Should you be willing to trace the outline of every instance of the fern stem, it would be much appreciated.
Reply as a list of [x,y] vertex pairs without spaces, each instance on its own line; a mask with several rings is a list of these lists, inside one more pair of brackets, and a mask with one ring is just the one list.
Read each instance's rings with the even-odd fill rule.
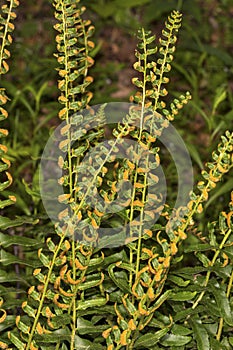
[[[74,350],[74,344],[76,331],[76,294],[78,293],[74,293],[75,297],[75,298],[72,298],[72,307],[73,311],[72,318],[72,324],[71,341],[70,350]],[[73,276],[72,276],[75,281],[76,278],[76,266],[74,262],[75,262],[75,243],[73,239],[72,241],[72,258],[73,264],[72,268],[73,272]]]
[[[190,224],[191,220],[195,213],[197,213],[197,209],[200,204],[205,201],[204,195],[202,190],[202,192],[198,198],[195,202],[195,204],[192,209],[189,213],[187,219],[181,227],[181,231],[185,231]],[[217,160],[215,161],[216,163],[216,169],[219,163],[220,165],[231,143],[231,139],[225,144],[223,149],[219,155]],[[205,188],[207,192],[211,189],[212,189],[211,180],[209,179],[206,184]],[[233,166],[233,164],[231,165],[229,165],[229,169],[228,170]]]
[[[61,2],[62,13],[63,21],[62,19],[63,31],[64,51],[65,63],[64,61],[65,71],[69,73],[65,75],[65,92],[66,102],[65,106],[66,110],[66,124],[69,125],[69,77],[70,73],[69,62],[69,47],[67,43],[68,42],[67,31],[67,27],[66,10],[64,6],[64,2]],[[72,199],[73,188],[72,171],[72,167],[71,144],[71,135],[69,130],[68,132],[68,145],[67,156],[68,160],[69,184],[69,191]],[[76,328],[76,301],[75,303],[76,298],[73,298],[71,305],[73,310],[72,317],[72,323],[71,342],[70,349],[73,350],[74,348],[74,343]],[[73,273],[73,279],[77,278],[76,277],[76,267],[74,262],[75,260],[75,244],[72,238],[72,255],[73,265],[72,269]]]
[[[221,317],[219,323],[218,331],[216,335],[216,338],[219,342],[221,337],[223,327],[223,323],[224,321],[223,317]],[[228,285],[226,295],[228,299],[229,299],[233,283],[233,271],[232,271]]]
[[56,258],[61,248],[61,246],[65,237],[66,237],[66,233],[64,233],[61,237],[60,241],[54,253],[52,261],[49,267],[48,275],[47,276],[44,286],[43,291],[37,311],[34,321],[29,337],[27,344],[27,346],[25,350],[29,350],[31,349],[31,345],[33,338],[39,319],[42,309],[44,305],[44,300],[45,300],[48,287],[50,280],[51,274],[52,274]]
[[[142,135],[143,125],[146,96],[146,85],[147,65],[147,51],[146,40],[145,31],[143,28],[142,30],[144,47],[143,48],[145,56],[144,63],[143,81],[142,100],[141,116],[140,125],[139,138],[139,142],[141,141]],[[135,281],[140,268],[141,249],[142,239],[142,223],[140,226],[139,239],[138,238],[137,254],[137,259],[136,264]],[[145,173],[144,181],[144,185],[142,197],[142,201],[143,205],[145,203],[146,195],[145,191],[146,185],[146,180],[147,176]],[[143,218],[143,211],[144,211],[143,207],[140,211],[140,222],[142,222]],[[136,175],[135,184],[137,181],[137,173],[136,171]],[[138,160],[137,162],[137,167],[138,165]]]
[[[65,64],[64,62],[66,72],[69,72],[69,74],[66,74],[65,79],[65,92],[66,102],[65,106],[66,110],[66,120],[67,126],[69,123],[69,77],[70,73],[69,62],[69,47],[67,44],[68,39],[67,36],[67,30],[66,11],[64,6],[64,2],[62,0],[61,4],[63,21],[62,20],[63,28],[63,32],[64,50]],[[69,179],[69,187],[70,195],[72,196],[73,189],[72,178],[72,169],[71,148],[71,139],[70,130],[68,133],[68,159]]]
[[[143,49],[145,57],[144,61],[143,80],[142,94],[141,111],[140,126],[138,142],[140,142],[142,137],[143,123],[144,117],[144,113],[146,97],[146,86],[147,64],[147,54],[146,39],[145,32],[144,28],[142,28],[143,42]],[[138,240],[137,249],[136,265],[135,278],[135,282],[140,268],[141,243],[142,236],[141,232],[142,228],[141,224]],[[137,188],[133,187],[132,200],[131,199],[130,218],[129,216],[130,223],[133,219],[134,209],[133,203],[135,198],[136,193],[136,189]],[[133,278],[133,274],[130,270],[129,281],[130,288],[132,288]],[[134,263],[133,262],[133,252],[131,248],[130,250],[130,264]],[[133,184],[137,183],[138,174],[136,170],[135,173],[133,181],[135,183]],[[142,203],[144,204],[145,198],[145,182],[144,180],[144,185],[143,194],[144,194]],[[140,222],[142,222],[143,217],[142,212],[143,214],[143,210],[140,210]],[[137,168],[139,164],[137,159],[136,164],[136,168]],[[130,238],[132,235],[130,231],[130,233]]]
[[[219,249],[215,251],[215,253],[212,260],[210,264],[211,267],[213,267],[220,253],[231,233],[232,232],[230,228],[224,237],[220,245],[219,244]],[[203,290],[199,296],[194,304],[193,303],[192,309],[195,309],[199,303],[202,299],[206,291],[207,290]],[[210,278],[211,272],[212,271],[208,271],[206,275],[206,278],[203,284],[203,287],[206,288],[208,284]],[[231,276],[231,280],[233,277],[233,276]],[[231,282],[232,284],[232,279]]]
[[223,323],[224,323],[223,317],[221,317],[219,323],[218,331],[216,335],[216,338],[219,342],[220,340],[223,327]]

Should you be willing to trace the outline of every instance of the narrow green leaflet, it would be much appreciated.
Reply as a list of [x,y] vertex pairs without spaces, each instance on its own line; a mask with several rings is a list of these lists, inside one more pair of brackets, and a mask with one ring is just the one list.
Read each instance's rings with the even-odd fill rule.
[[169,327],[165,327],[165,328],[154,333],[148,333],[138,338],[134,345],[134,349],[138,349],[140,348],[144,349],[145,348],[149,348],[153,346],[163,337],[164,337],[169,330]]
[[[89,277],[93,279],[94,280],[89,280],[79,284],[78,289],[80,290],[84,290],[95,287],[96,286],[100,285],[102,280],[102,276],[100,274],[99,276],[95,274],[95,275]],[[98,279],[95,278],[98,277]]]
[[166,334],[165,336],[160,342],[163,346],[168,347],[174,346],[179,347],[183,346],[189,343],[192,339],[192,337],[191,336],[187,336],[171,334]]
[[210,288],[215,298],[220,311],[221,315],[226,323],[230,326],[233,326],[233,315],[229,301],[224,290],[220,288],[221,287],[217,284],[213,285],[214,284],[209,284]]
[[103,298],[94,298],[96,299],[92,299],[84,301],[78,301],[77,311],[78,310],[84,310],[88,308],[99,307],[105,305],[107,303],[107,299]]
[[19,226],[25,224],[33,224],[33,225],[39,222],[39,219],[34,220],[36,219],[30,217],[26,217],[22,216],[23,217],[17,217],[13,220],[10,219],[6,217],[0,216],[0,228],[1,230],[5,230],[9,228]]
[[17,349],[21,349],[20,350],[25,348],[25,344],[14,334],[11,331],[9,334],[9,338],[16,347]]
[[88,265],[88,268],[92,266],[96,267],[98,265],[103,263],[104,261],[104,256],[99,256],[101,257],[91,259]]
[[96,325],[89,321],[84,319],[81,317],[80,316],[77,320],[77,330],[78,334],[82,335],[87,334],[100,334],[110,326],[106,325]]
[[70,340],[70,336],[67,331],[67,334],[61,334],[54,332],[52,333],[54,334],[49,334],[35,335],[35,340],[39,343],[55,343],[67,340],[69,341]]
[[174,292],[170,294],[168,299],[176,301],[186,301],[191,300],[196,296],[197,292],[195,291],[196,292],[186,291],[183,291],[179,292]]
[[115,266],[115,264],[113,264],[109,266],[108,270],[110,278],[111,278],[116,285],[117,286],[124,292],[126,293],[130,293],[130,290],[127,283],[124,279],[116,277],[114,274],[113,270]]
[[190,282],[191,281],[187,280],[186,281],[180,277],[173,275],[169,275],[168,278],[168,280],[172,281],[172,282],[180,287],[186,287]]
[[193,244],[189,247],[187,247],[184,249],[185,253],[194,252],[203,251],[207,251],[211,249],[214,249],[212,248],[214,247],[209,244]]
[[1,262],[4,266],[12,264],[16,264],[16,263],[28,266],[34,267],[34,268],[38,267],[38,262],[36,265],[36,263],[32,261],[29,263],[28,261],[21,259],[14,255],[7,252],[2,249],[1,248],[0,255],[0,264]]
[[174,324],[174,327],[173,325],[171,330],[173,334],[178,335],[186,335],[184,336],[191,334],[192,332],[192,330],[186,327],[180,325]]
[[[112,264],[119,261],[126,262],[127,262],[127,255],[125,251],[126,250],[122,250],[114,254],[110,255],[106,257],[105,256],[102,262],[101,265],[102,269],[103,268]],[[88,265],[88,272],[96,271],[96,265],[91,261],[95,259],[91,259],[90,262],[92,264]],[[95,252],[99,250],[99,248],[94,251]]]
[[201,273],[202,272],[208,271],[208,269],[204,267],[200,266],[197,266],[193,267],[185,267],[180,269],[176,271],[176,274],[181,276],[190,278],[190,276]]
[[7,316],[3,323],[0,323],[0,334],[6,329],[11,327],[15,325],[15,317],[10,315],[7,315]]
[[7,272],[3,270],[0,270],[0,285],[1,283],[12,282],[19,282],[24,284],[28,286],[28,287],[30,286],[28,282],[20,276],[18,275],[14,272]]
[[24,246],[27,247],[38,246],[38,247],[42,245],[42,244],[39,240],[35,239],[16,235],[12,236],[8,234],[6,234],[0,233],[0,246],[1,244],[5,248],[15,244],[16,245]]
[[209,336],[201,321],[202,320],[192,319],[190,321],[194,334],[197,344],[197,346],[198,350],[210,350]]
[[191,308],[191,307],[185,310],[179,311],[175,314],[174,319],[175,323],[176,321],[185,320],[187,316],[188,317],[192,315],[194,315],[200,312],[205,312],[206,310],[204,306],[202,305],[200,305],[195,308],[196,309]]

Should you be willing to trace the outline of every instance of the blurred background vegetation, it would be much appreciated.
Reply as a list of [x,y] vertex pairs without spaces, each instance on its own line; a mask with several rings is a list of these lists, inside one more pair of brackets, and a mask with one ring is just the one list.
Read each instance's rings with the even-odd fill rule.
[[[169,87],[170,99],[187,90],[191,92],[193,99],[173,124],[179,131],[186,143],[192,158],[196,180],[201,170],[219,141],[221,135],[227,129],[232,129],[233,119],[233,0],[122,0],[81,0],[80,3],[88,8],[84,15],[91,20],[96,28],[94,39],[96,46],[92,54],[96,63],[89,73],[95,78],[91,88],[94,94],[92,104],[114,101],[128,101],[134,88],[130,81],[135,74],[132,66],[135,61],[134,53],[137,41],[136,39],[137,29],[142,26],[150,30],[159,37],[166,18],[173,9],[179,9],[183,14],[183,24],[180,34]],[[20,215],[43,215],[39,193],[38,172],[40,157],[50,132],[59,122],[57,116],[59,108],[57,84],[56,59],[52,56],[56,50],[52,0],[39,0],[35,1],[23,0],[17,12],[16,29],[14,33],[14,42],[10,64],[11,70],[6,79],[0,83],[6,88],[10,100],[7,106],[10,118],[6,121],[10,134],[6,141],[9,148],[9,157],[13,164],[11,170],[14,179],[14,183],[6,194],[17,193],[17,205],[8,209],[9,216]],[[233,186],[232,172],[224,177],[224,182],[218,185],[207,203],[205,214],[206,218],[214,218],[229,200],[229,193]],[[175,168],[169,165],[169,160],[166,169],[167,180],[172,185]],[[200,221],[204,225],[203,216]],[[170,185],[170,192],[174,188]]]

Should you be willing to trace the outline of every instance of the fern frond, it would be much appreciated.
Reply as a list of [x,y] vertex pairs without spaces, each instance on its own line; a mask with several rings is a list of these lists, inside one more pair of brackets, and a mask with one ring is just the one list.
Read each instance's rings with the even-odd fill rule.
[[[90,274],[86,277],[88,267],[92,254],[92,249],[87,250],[76,242],[74,227],[72,220],[65,221],[66,213],[61,212],[58,219],[64,224],[55,226],[57,236],[56,245],[52,239],[46,240],[48,251],[40,249],[38,255],[43,267],[35,269],[34,276],[40,283],[40,289],[36,290],[35,286],[31,286],[28,292],[28,301],[23,303],[22,307],[24,311],[31,319],[29,332],[24,326],[20,319],[17,326],[23,333],[22,328],[26,331],[23,337],[26,342],[25,346],[28,350],[32,348],[42,348],[48,338],[52,344],[64,340],[70,345],[70,349],[74,349],[76,345],[77,310],[83,310],[91,306],[104,304],[108,300],[101,295],[98,299],[94,291],[103,283],[103,274]],[[77,111],[86,108],[92,96],[87,90],[88,85],[92,82],[92,78],[88,75],[88,70],[94,62],[89,54],[94,45],[90,38],[94,28],[89,21],[81,18],[86,8],[79,6],[79,1],[69,1],[54,1],[55,17],[58,21],[54,28],[59,32],[56,38],[58,53],[55,55],[61,67],[58,71],[61,78],[58,83],[61,94],[58,100],[63,106],[58,116],[65,122],[60,134],[63,139],[59,146],[62,152],[67,153],[67,159],[60,157],[58,161],[60,166],[67,174],[60,180],[60,184],[67,188],[68,193],[59,196],[58,201],[62,203],[70,203],[72,210],[76,197],[77,178],[75,172],[79,159],[88,148],[90,143],[102,136],[99,127],[94,126],[95,130],[86,136],[85,125],[93,123],[93,114],[90,108],[85,116]],[[95,296],[88,306],[85,300],[85,295],[91,290]],[[58,338],[50,333],[57,329],[62,332]],[[104,114],[100,109],[97,119],[102,121]],[[71,148],[75,141],[77,147]]]
[[151,32],[141,29],[138,34],[138,38],[140,41],[138,45],[138,49],[135,54],[138,59],[133,68],[143,75],[142,81],[138,78],[133,78],[132,82],[139,90],[135,95],[131,97],[131,101],[134,101],[146,108],[151,107],[155,111],[164,109],[166,105],[164,101],[160,99],[164,97],[168,94],[165,86],[169,81],[167,74],[171,69],[171,63],[173,59],[173,55],[176,47],[175,45],[177,40],[176,34],[181,25],[182,14],[177,11],[173,11],[165,24],[165,28],[162,32],[163,38],[159,38],[160,45],[159,52],[161,57],[159,57],[155,62],[153,59],[154,55],[158,50],[157,46],[153,47],[155,40],[155,36],[151,35]]
[[[123,136],[122,130],[136,142],[127,149],[127,158],[134,159],[134,163],[128,162],[124,165],[125,171],[133,186],[130,201],[127,205],[127,220],[129,227],[128,249],[130,253],[129,261],[127,268],[119,262],[116,266],[120,270],[126,268],[129,272],[128,276],[129,286],[118,283],[113,270],[109,273],[114,283],[120,288],[124,307],[120,311],[115,308],[117,316],[117,324],[103,333],[109,348],[122,348],[133,349],[137,332],[143,330],[151,321],[155,312],[169,297],[170,291],[162,292],[172,258],[178,251],[177,242],[159,231],[156,238],[150,224],[161,214],[164,205],[161,181],[161,175],[158,170],[160,163],[159,150],[155,145],[156,140],[169,125],[168,119],[172,119],[178,109],[182,108],[190,97],[188,93],[180,98],[175,100],[171,106],[171,113],[165,110],[166,105],[163,99],[168,93],[164,86],[169,82],[167,75],[171,68],[170,64],[175,50],[176,34],[180,26],[181,14],[174,11],[168,19],[163,32],[164,39],[160,39],[161,46],[159,50],[161,56],[155,62],[152,57],[158,51],[157,47],[153,47],[155,36],[143,29],[138,34],[139,42],[136,56],[138,60],[134,65],[134,69],[139,72],[142,78],[133,78],[133,84],[140,90],[130,99],[138,104],[132,107],[124,119],[123,124],[119,124],[112,134],[118,138]],[[166,331],[160,333],[161,338],[170,328],[166,327]],[[163,114],[164,109],[166,118],[163,118],[159,111]],[[146,244],[149,238],[151,244]]]
[[[14,29],[14,25],[12,22],[16,17],[14,10],[19,4],[19,0],[10,0],[9,4],[5,4],[1,6],[0,24],[0,37],[1,41],[0,52],[0,76],[7,73],[9,69],[7,62],[7,60],[10,56],[10,52],[8,48],[11,44],[13,40],[11,34]],[[7,147],[1,144],[0,145],[0,172],[3,172],[4,174],[5,181],[0,184],[0,191],[4,191],[12,182],[12,178],[10,174],[7,170],[10,166],[10,162],[7,158]],[[8,117],[8,113],[2,106],[6,104],[8,99],[4,88],[0,88],[0,122]],[[13,196],[9,196],[8,199],[2,200],[0,202],[0,207],[3,208],[6,206],[13,204],[17,199]],[[4,129],[0,129],[0,138],[8,136],[8,130]]]
[[[177,286],[177,291],[183,293],[192,293],[189,303],[182,302],[182,311],[177,311],[177,300],[169,304],[175,316],[174,327],[178,326],[186,327],[192,331],[194,336],[192,348],[204,344],[213,346],[221,349],[223,340],[229,337],[233,323],[231,304],[233,278],[232,265],[232,206],[233,193],[231,193],[231,199],[229,205],[229,209],[219,214],[218,221],[209,222],[207,231],[205,231],[205,241],[200,240],[193,244],[185,247],[184,254],[193,260],[193,266],[176,268],[172,270],[169,277]],[[203,326],[204,320],[215,327],[215,332],[203,331]],[[184,287],[187,291],[187,284],[189,292],[184,292]]]
[[[94,44],[90,39],[94,29],[89,20],[85,20],[82,18],[85,8],[78,5],[79,1],[75,2],[69,1],[68,2],[54,1],[55,13],[55,17],[60,22],[55,25],[55,29],[60,33],[56,37],[58,53],[56,55],[58,61],[62,67],[59,71],[59,75],[63,78],[59,82],[58,86],[61,91],[61,95],[59,98],[59,102],[64,105],[59,114],[59,118],[66,120],[66,125],[61,131],[64,140],[60,143],[60,149],[64,152],[68,153],[67,162],[68,174],[62,178],[62,184],[68,188],[69,196],[65,198],[58,198],[61,203],[69,198],[68,202],[73,203],[72,206],[75,211],[74,203],[78,203],[77,193],[74,189],[78,187],[77,180],[77,173],[76,169],[84,152],[90,147],[90,142],[93,142],[104,134],[98,131],[103,121],[104,115],[100,113],[94,121],[93,114],[91,110],[84,115],[80,114],[73,115],[76,111],[86,108],[93,94],[86,90],[88,86],[92,81],[92,77],[88,75],[88,71],[94,62],[90,55],[90,51],[94,48]],[[96,134],[93,129],[91,133],[87,135],[86,126],[96,128],[96,121],[100,122]],[[76,141],[76,148],[72,150],[72,145],[78,138],[81,147],[78,147]],[[60,160],[60,165],[62,162],[62,167],[65,166],[65,160]],[[60,218],[64,217],[62,212]],[[79,216],[82,215],[80,210]],[[70,227],[72,222],[69,222]]]
[[173,121],[175,117],[179,112],[179,110],[183,108],[188,102],[191,98],[191,96],[189,92],[185,92],[187,93],[184,95],[180,95],[180,97],[179,98],[175,98],[171,104],[170,105],[170,110],[165,109],[165,108],[162,110],[163,114],[169,121]]
[[[10,56],[9,46],[10,46],[13,40],[11,34],[14,29],[14,25],[12,22],[16,17],[14,10],[19,4],[19,0],[11,0],[6,4],[1,4],[0,23],[0,77],[5,74],[9,71],[9,66],[7,60]],[[8,150],[6,146],[0,143],[0,171],[1,175],[0,192],[4,191],[6,188],[10,186],[13,180],[11,175],[8,171],[11,164],[7,157],[7,152]],[[2,106],[6,104],[8,99],[4,88],[0,88],[0,121],[4,120],[8,117],[8,113]],[[0,199],[0,207],[1,209],[12,204],[16,202],[16,197],[11,195],[6,199]],[[4,309],[1,309],[0,324],[9,319]],[[0,138],[8,136],[8,130],[0,128]],[[4,349],[8,349],[8,342],[0,341],[0,348]],[[0,297],[0,306],[1,308],[4,300]]]
[[[173,220],[169,221],[167,227],[167,231],[168,233],[175,230],[175,234],[182,239],[186,238],[185,232],[188,226],[192,223],[194,214],[199,213],[200,214],[203,210],[203,203],[207,201],[209,196],[209,192],[214,189],[216,185],[222,178],[224,174],[228,172],[233,166],[233,159],[232,155],[233,147],[233,135],[230,131],[226,131],[225,135],[221,136],[222,142],[218,146],[216,151],[214,151],[212,155],[213,161],[206,164],[210,171],[204,170],[202,171],[203,181],[198,181],[197,187],[201,194],[195,194],[193,191],[190,196],[191,199],[187,206],[188,207],[188,211],[186,216],[186,220],[179,224],[178,216],[174,218],[174,222],[176,222],[176,227],[173,226]],[[178,227],[178,230],[175,228]]]
[[55,17],[58,22],[54,27],[59,33],[56,37],[57,47],[58,53],[55,55],[58,61],[61,66],[58,70],[59,75],[62,79],[58,81],[58,87],[61,92],[61,96],[59,98],[59,102],[65,106],[60,112],[58,116],[62,119],[66,119],[79,110],[86,107],[92,97],[92,93],[87,91],[87,88],[93,80],[91,76],[88,76],[88,69],[93,65],[94,61],[90,56],[90,52],[94,48],[94,44],[90,39],[94,30],[94,26],[90,25],[90,21],[82,18],[85,8],[85,7],[78,5],[79,1],[63,1],[55,0],[53,4],[55,8]]
[[[202,184],[202,195],[192,194],[188,208],[179,208],[174,216],[164,215],[168,221],[166,232],[158,231],[157,236],[147,225],[163,207],[162,200],[160,204],[156,184],[159,180],[158,174],[152,172],[159,164],[159,155],[154,143],[178,112],[190,100],[190,94],[182,95],[171,103],[169,112],[166,108],[164,98],[168,92],[163,86],[169,81],[166,75],[171,69],[170,63],[173,58],[173,52],[175,51],[176,33],[180,25],[181,16],[174,11],[166,24],[166,29],[163,33],[165,39],[160,39],[160,53],[162,57],[155,62],[150,60],[150,55],[155,54],[156,50],[149,47],[154,40],[154,36],[142,29],[139,34],[139,50],[135,53],[138,60],[133,67],[143,75],[142,79],[134,78],[133,82],[139,90],[131,100],[138,103],[140,107],[133,107],[123,121],[127,132],[133,140],[137,140],[138,148],[128,149],[127,155],[134,155],[135,162],[126,168],[133,185],[133,190],[127,213],[127,218],[130,222],[131,238],[137,237],[136,242],[130,241],[127,246],[130,253],[129,263],[127,268],[129,272],[128,277],[130,291],[127,285],[118,282],[112,267],[109,272],[112,281],[118,286],[121,293],[124,309],[115,307],[117,318],[115,325],[103,332],[103,336],[109,348],[119,348],[126,347],[130,350],[135,344],[139,344],[140,340],[135,342],[137,330],[142,330],[155,319],[155,312],[167,300],[174,298],[172,290],[163,291],[164,286],[173,256],[177,255],[179,243],[187,237],[186,228],[191,223],[193,215],[202,211],[202,203],[208,199],[208,193],[220,179],[232,166],[232,136],[229,131],[222,139],[222,143],[218,147],[218,153],[213,154],[214,162],[208,164],[210,172],[203,172],[206,182],[198,184],[198,189]],[[113,134],[118,138],[123,127],[120,123]],[[158,338],[164,336],[170,329],[163,325],[165,331],[158,334]],[[197,293],[189,293],[186,297],[192,299]],[[148,150],[155,157],[150,160],[147,155]],[[147,189],[149,185],[152,186],[151,194],[157,194],[152,197]],[[121,271],[121,261],[114,267]],[[148,338],[145,334],[145,344],[149,344]],[[161,112],[166,118],[165,120],[157,111]],[[151,245],[148,245],[146,241],[149,237]],[[142,344],[144,339],[142,335],[141,340]],[[130,130],[129,125],[133,125]],[[138,158],[141,162],[140,166]]]

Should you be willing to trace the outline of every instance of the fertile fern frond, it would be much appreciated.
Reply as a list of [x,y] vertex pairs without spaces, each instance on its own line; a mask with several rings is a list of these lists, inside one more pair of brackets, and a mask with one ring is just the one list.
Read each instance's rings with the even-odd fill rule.
[[[12,22],[16,17],[14,10],[19,4],[19,0],[10,0],[9,4],[5,4],[1,6],[0,24],[0,76],[7,73],[9,69],[8,65],[7,60],[10,56],[9,46],[10,46],[13,40],[11,34],[14,29],[14,25]],[[0,185],[0,191],[4,191],[12,182],[12,178],[9,172],[7,171],[10,166],[10,162],[7,158],[7,146],[0,144],[0,171],[2,174],[2,181]],[[0,88],[0,121],[2,121],[8,117],[8,113],[2,106],[6,104],[8,99],[4,88]],[[16,200],[14,196],[9,196],[9,198],[0,201],[0,207],[1,209],[8,205],[13,204]],[[0,138],[8,136],[8,130],[4,129],[0,129]]]
[[[142,106],[143,109],[149,108],[155,112],[157,111],[170,120],[174,120],[174,117],[183,106],[191,97],[189,92],[180,96],[180,99],[175,99],[170,106],[170,110],[166,110],[166,102],[164,99],[168,93],[166,86],[169,82],[168,74],[171,69],[171,63],[173,60],[176,47],[177,37],[177,33],[181,25],[182,15],[177,11],[173,11],[165,24],[165,28],[162,32],[162,37],[159,39],[160,47],[155,46],[155,37],[150,31],[140,30],[138,36],[139,40],[138,49],[135,54],[138,60],[134,65],[134,69],[139,72],[142,78],[136,77],[132,79],[133,84],[139,89],[134,96],[131,96],[131,100]],[[152,128],[155,122],[158,118],[156,114],[150,118],[147,118],[145,129],[149,124],[152,134],[153,132]],[[154,54],[158,51],[158,58],[154,61]],[[141,126],[143,126],[143,121],[141,121]]]
[[92,77],[88,75],[88,69],[93,65],[94,61],[90,55],[90,51],[94,48],[94,44],[90,39],[94,30],[94,26],[91,25],[89,20],[82,19],[85,7],[78,5],[79,1],[63,1],[55,0],[53,4],[55,8],[55,17],[58,22],[54,27],[59,33],[56,37],[57,47],[58,54],[55,54],[58,62],[61,66],[58,70],[59,75],[62,79],[58,81],[58,87],[61,92],[59,99],[59,102],[64,106],[59,115],[60,119],[65,119],[81,109],[84,109],[88,104],[93,94],[87,90],[88,85],[93,81]]
[[[56,38],[58,53],[55,55],[62,68],[58,70],[61,79],[58,84],[61,94],[58,101],[64,106],[59,113],[59,117],[66,120],[66,124],[61,131],[62,140],[59,145],[60,149],[64,156],[60,158],[59,165],[66,173],[60,180],[61,185],[70,193],[59,197],[59,201],[69,203],[72,212],[71,215],[75,220],[73,224],[70,219],[68,226],[77,225],[77,220],[81,219],[83,207],[86,213],[88,210],[83,200],[79,203],[82,190],[76,191],[79,186],[77,182],[79,180],[81,185],[80,175],[78,175],[77,168],[80,172],[79,164],[86,151],[102,137],[104,132],[103,127],[104,117],[104,113],[100,111],[96,113],[96,118],[93,118],[93,111],[87,106],[93,94],[87,88],[93,79],[88,73],[89,68],[93,65],[94,61],[89,53],[94,48],[94,44],[90,39],[93,33],[94,29],[90,21],[82,18],[86,7],[79,6],[79,1],[74,2],[70,1],[66,2],[54,1],[55,12],[55,16],[58,21],[54,28],[59,32]],[[67,212],[61,212],[58,219],[65,222]],[[85,228],[79,226],[80,231],[84,232]],[[87,227],[89,220],[83,220]],[[76,241],[81,239],[76,236]],[[82,113],[76,113],[81,109]],[[90,221],[95,222],[93,217]],[[83,111],[87,107],[88,111]],[[75,144],[75,148],[71,145]],[[67,154],[67,160],[65,159]]]
[[153,59],[154,55],[158,50],[157,46],[154,47],[155,43],[155,36],[150,34],[152,32],[141,29],[138,34],[138,38],[140,41],[138,45],[138,49],[135,54],[138,60],[134,65],[134,69],[141,73],[142,73],[143,79],[133,78],[132,82],[139,90],[135,95],[131,97],[131,100],[142,105],[144,107],[152,107],[154,111],[165,109],[165,102],[161,98],[165,97],[168,93],[165,86],[169,81],[167,74],[171,69],[171,64],[176,46],[175,46],[177,39],[176,34],[181,25],[182,15],[177,11],[173,11],[165,24],[165,28],[162,32],[163,38],[159,38],[160,44],[159,52],[160,56],[155,62]]
[[[10,46],[13,40],[11,34],[14,29],[14,25],[12,22],[16,17],[15,9],[19,4],[19,0],[12,0],[7,4],[1,5],[0,24],[0,77],[8,72],[9,68],[7,60],[10,56],[9,46]],[[0,192],[4,191],[7,187],[11,185],[13,179],[11,175],[8,170],[11,164],[7,157],[7,152],[8,150],[6,146],[0,143],[0,169],[1,175]],[[8,113],[2,106],[6,104],[8,99],[4,88],[0,88],[0,122],[4,120],[8,117]],[[16,200],[15,196],[10,195],[7,199],[0,199],[0,210],[7,206],[13,204]],[[1,314],[0,319],[0,323],[3,323],[8,317],[6,311],[2,307],[3,303],[3,299],[1,296],[0,300]],[[0,138],[8,136],[8,130],[1,128],[0,131]],[[4,341],[0,341],[0,348],[6,349],[8,344]]]
[[[84,310],[92,306],[100,306],[106,304],[108,297],[97,292],[104,278],[102,273],[87,272],[87,268],[92,262],[92,249],[84,247],[75,241],[75,234],[71,220],[65,221],[65,215],[62,211],[57,218],[64,225],[55,225],[57,237],[53,240],[49,238],[46,242],[47,248],[39,249],[38,256],[42,266],[35,269],[33,274],[41,287],[31,286],[28,291],[28,300],[22,303],[22,310],[27,315],[25,324],[25,316],[17,317],[16,324],[21,336],[11,333],[9,335],[10,340],[17,348],[34,349],[44,349],[48,341],[52,344],[61,345],[70,349],[75,349],[77,340],[76,332],[77,324],[77,310]],[[92,78],[88,75],[88,70],[94,62],[90,55],[94,45],[90,38],[94,30],[89,21],[82,18],[85,8],[80,6],[78,1],[61,1],[55,0],[53,4],[55,8],[55,17],[58,22],[54,27],[58,32],[56,39],[58,52],[55,56],[62,67],[57,70],[61,78],[58,82],[58,87],[61,92],[59,100],[63,107],[59,113],[60,119],[64,120],[59,137],[59,147],[64,156],[58,159],[59,167],[64,170],[64,175],[60,180],[60,184],[65,188],[67,193],[56,199],[60,202],[69,201],[72,209],[75,201],[79,201],[76,193],[77,184],[76,169],[83,154],[93,142],[103,135],[100,129],[104,118],[103,110],[99,110],[91,132],[87,133],[85,127],[93,124],[93,116],[92,111],[89,107],[87,112],[76,113],[87,107],[92,95],[87,89],[88,85],[92,82]],[[85,299],[85,293],[93,295],[90,305]],[[101,262],[104,258],[95,256],[94,261]],[[101,125],[95,124],[98,119]],[[75,147],[71,146],[75,143]]]

